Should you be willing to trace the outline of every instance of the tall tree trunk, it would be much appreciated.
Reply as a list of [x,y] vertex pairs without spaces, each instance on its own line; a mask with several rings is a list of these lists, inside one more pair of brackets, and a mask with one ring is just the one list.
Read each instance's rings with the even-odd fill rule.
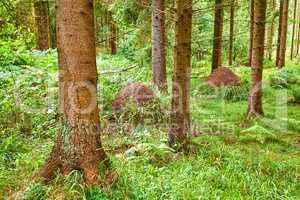
[[294,56],[294,48],[295,42],[294,44],[295,40],[296,27],[297,15],[297,6],[298,0],[295,0],[294,4],[294,8],[293,23],[293,27],[292,36],[291,51],[290,59],[293,60]]
[[282,17],[283,13],[282,15],[283,11],[282,13],[283,9],[283,0],[280,0],[279,12],[279,16],[278,31],[277,44],[276,59],[276,66],[278,66],[279,57],[280,47],[281,36],[282,28]]
[[104,20],[105,28],[103,29],[104,31],[104,37],[105,41],[104,39],[105,50],[106,52],[110,52],[110,39],[109,39],[110,37],[108,31],[109,33],[109,16],[108,11],[106,8],[104,11]]
[[[100,46],[101,49],[104,49],[105,47],[105,43],[104,39],[105,41],[104,32],[105,23],[104,21],[103,12],[101,12],[100,22],[99,26],[97,23],[98,26],[96,30],[98,31],[100,36],[99,37],[100,41],[102,41],[99,46]],[[94,1],[98,3],[101,1]]]
[[49,16],[50,32],[51,48],[55,49],[57,47],[56,34],[56,20],[55,15],[56,17],[56,11],[55,6],[56,8],[56,2],[54,1],[49,1]]
[[[299,12],[298,23],[298,34],[297,38],[296,51],[296,55],[298,56],[299,55],[300,43],[300,14]],[[300,8],[300,2],[299,4],[299,10]]]
[[273,44],[274,30],[276,15],[274,15],[274,11],[276,8],[276,0],[269,0],[269,10],[272,14],[272,17],[270,22],[268,26],[267,35],[267,53],[266,55],[269,60],[272,60],[273,48]]
[[165,4],[164,6],[165,1],[163,0],[153,0],[152,3],[152,64],[153,82],[156,87],[162,91],[166,90],[167,88],[166,62],[166,45],[165,24]]
[[229,65],[232,65],[233,63],[233,57],[234,41],[234,20],[235,6],[235,2],[234,0],[231,2],[230,13],[230,34],[229,51]]
[[73,170],[79,170],[83,172],[86,182],[90,183],[97,180],[99,175],[98,166],[102,161],[106,161],[106,156],[101,146],[99,120],[99,113],[97,101],[97,80],[96,57],[94,27],[93,1],[79,0],[57,0],[57,33],[59,68],[59,98],[61,118],[61,129],[59,133],[53,149],[44,166],[40,171],[39,176],[47,180],[53,178],[54,172],[59,169],[65,176]]
[[112,12],[109,12],[109,14],[110,22],[109,20],[110,26],[110,31],[111,35],[110,40],[111,54],[113,55],[117,54],[117,26],[115,21],[114,21]]
[[251,0],[250,3],[250,29],[249,42],[248,59],[248,66],[252,66],[252,59],[253,47],[254,27],[254,0]]
[[191,47],[192,13],[192,0],[176,0],[176,16],[175,33],[174,56],[173,82],[172,95],[172,105],[169,135],[169,143],[171,147],[178,143],[185,144],[187,138],[187,134],[189,130],[190,120],[189,90],[190,84],[191,58]]
[[223,26],[223,0],[215,0],[215,11],[214,30],[213,48],[212,67],[212,72],[216,69],[222,65],[222,44]]
[[252,78],[251,87],[251,91],[249,99],[248,117],[263,115],[262,98],[262,83],[263,67],[264,51],[265,33],[266,11],[266,0],[254,0],[254,33],[253,44],[252,65],[252,69],[251,80]]
[[34,12],[36,29],[36,33],[37,47],[35,47],[39,50],[46,50],[50,48],[50,31],[49,14],[48,1],[40,0],[36,0],[34,3]]
[[276,63],[277,65],[277,67],[281,68],[285,66],[286,47],[287,43],[287,34],[288,20],[288,16],[289,0],[281,0],[280,5],[281,12],[280,10],[280,20],[279,24],[278,39],[277,59]]
[[16,23],[18,27],[24,26],[30,28],[32,31],[34,26],[33,13],[32,0],[21,0],[17,2],[15,6],[16,14]]

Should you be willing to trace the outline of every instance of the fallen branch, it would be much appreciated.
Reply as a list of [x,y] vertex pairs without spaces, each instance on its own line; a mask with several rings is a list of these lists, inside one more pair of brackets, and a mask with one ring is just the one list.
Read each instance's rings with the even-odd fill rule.
[[140,65],[135,65],[124,69],[112,71],[108,71],[100,72],[99,75],[113,74],[118,73],[124,72],[135,68],[139,66]]

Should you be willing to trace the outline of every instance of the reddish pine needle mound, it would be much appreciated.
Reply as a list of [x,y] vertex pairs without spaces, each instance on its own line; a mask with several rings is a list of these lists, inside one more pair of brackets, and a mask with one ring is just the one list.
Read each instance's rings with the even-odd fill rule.
[[214,71],[207,79],[204,83],[210,86],[214,87],[233,86],[237,86],[241,84],[241,82],[240,78],[229,69],[224,67],[220,67],[215,70]]
[[122,109],[128,101],[132,100],[138,104],[136,105],[143,105],[143,104],[148,102],[154,100],[156,97],[155,93],[148,87],[145,85],[141,83],[132,83],[134,84],[129,84],[129,85],[122,89],[115,99],[112,104],[112,107],[114,111],[118,111]]

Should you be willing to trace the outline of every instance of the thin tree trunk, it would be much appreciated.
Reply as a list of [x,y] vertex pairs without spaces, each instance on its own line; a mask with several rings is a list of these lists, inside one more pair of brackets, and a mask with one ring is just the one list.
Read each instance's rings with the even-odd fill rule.
[[[273,48],[274,29],[275,23],[276,15],[272,14],[272,16],[270,24],[268,25],[267,36],[267,55],[266,55],[269,60],[272,60]],[[269,8],[270,12],[274,13],[274,11],[276,8],[276,0],[270,0],[270,4]]]
[[[300,43],[300,14],[299,12],[298,22],[299,26],[298,24],[298,32],[297,41],[296,48],[297,48],[296,52],[297,56],[299,55]],[[300,8],[300,2],[299,4],[299,10]]]
[[113,55],[117,54],[117,29],[116,22],[114,21],[112,12],[109,12],[109,16],[110,20],[109,19],[110,27],[110,34],[111,32],[110,42],[111,54]]
[[153,0],[152,3],[152,64],[153,82],[156,87],[162,91],[165,91],[167,88],[166,61],[166,45],[165,24],[165,4],[164,6],[165,1],[163,0]]
[[101,146],[99,120],[99,112],[97,102],[97,80],[96,57],[94,27],[93,1],[79,0],[58,0],[57,21],[57,34],[59,67],[59,95],[61,119],[61,129],[58,135],[57,140],[49,157],[44,166],[40,171],[39,176],[49,181],[56,170],[60,169],[65,176],[73,170],[79,170],[83,172],[86,182],[89,183],[98,180],[99,173],[98,168],[101,161],[106,161],[106,156]]
[[110,46],[109,42],[110,44],[109,36],[110,38],[109,33],[109,17],[108,12],[106,9],[104,13],[105,19],[104,17],[105,21],[105,26],[107,27],[103,30],[105,30],[104,35],[105,33],[105,46],[106,52],[110,52]]
[[289,0],[281,0],[281,4],[280,9],[281,9],[280,14],[279,30],[278,37],[278,43],[277,58],[277,62],[276,60],[277,67],[281,68],[285,66],[286,47],[287,43],[287,32],[288,20],[288,16]]
[[282,13],[283,9],[283,0],[280,0],[279,15],[278,31],[277,44],[276,59],[276,66],[278,66],[279,57],[280,47],[281,38],[282,26],[282,17],[283,13],[282,15],[283,11]]
[[248,66],[252,66],[252,61],[253,45],[253,41],[254,25],[254,0],[251,0],[250,3],[250,29],[249,42],[248,59]]
[[253,44],[252,65],[252,69],[251,80],[252,78],[251,87],[251,91],[249,99],[248,117],[257,116],[263,115],[262,98],[262,83],[263,67],[264,51],[265,33],[266,11],[266,0],[254,0],[254,33]]
[[212,72],[216,69],[222,65],[222,43],[223,25],[223,0],[215,0],[215,12],[214,31],[213,48],[212,67]]
[[35,47],[39,50],[46,50],[50,48],[50,31],[49,14],[48,1],[40,0],[36,0],[34,3],[34,12],[36,29],[36,33],[37,47]]
[[235,5],[235,1],[234,0],[231,2],[230,15],[230,37],[229,54],[229,65],[232,65],[233,63],[233,56],[234,40],[234,19],[235,7],[234,9]]
[[290,59],[293,60],[294,56],[294,48],[295,42],[294,44],[295,38],[296,29],[297,13],[297,6],[298,0],[295,0],[294,5],[294,9],[293,24],[292,39],[291,48],[291,52]]
[[[48,10],[49,14],[50,28],[50,29],[51,48],[55,49],[57,47],[56,34],[56,21],[55,17],[56,15],[56,11],[55,6],[56,8],[56,3],[54,0],[53,2],[49,1],[49,11]],[[51,12],[51,11],[52,10],[54,10],[54,11]],[[51,10],[50,10],[50,7],[51,9]]]
[[299,13],[300,9],[300,0],[298,0],[297,7],[298,5],[297,10],[299,12],[295,12],[298,14],[296,18],[297,18],[296,23],[296,27],[297,29],[296,34],[295,38],[296,37],[295,45],[294,49],[295,47],[295,56],[298,56],[299,54],[300,37],[300,11]]
[[[100,20],[101,18],[100,23],[100,27],[96,30],[99,30],[100,34],[100,41],[103,41],[105,39],[104,36],[104,30],[105,24],[103,16],[103,12],[101,12],[101,16]],[[101,46],[101,50],[105,48],[104,45],[105,47],[105,43],[103,42],[99,45],[101,45],[100,48]]]
[[190,84],[191,58],[191,40],[192,18],[192,0],[176,0],[176,15],[175,34],[174,57],[173,81],[172,98],[172,105],[169,135],[169,142],[170,146],[174,146],[175,144],[179,143],[184,145],[187,138],[187,134],[189,130],[190,122],[189,89]]

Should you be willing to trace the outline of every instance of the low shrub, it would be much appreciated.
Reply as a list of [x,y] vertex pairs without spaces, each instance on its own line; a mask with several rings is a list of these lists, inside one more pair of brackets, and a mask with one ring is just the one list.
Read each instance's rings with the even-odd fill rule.
[[157,99],[146,103],[141,106],[139,106],[134,102],[131,101],[127,102],[125,106],[119,111],[115,113],[115,117],[120,121],[118,122],[128,122],[136,125],[140,123],[159,123],[163,122],[167,120],[167,116],[165,112],[164,113],[159,99]]
[[298,86],[296,86],[292,88],[292,92],[294,99],[294,100],[296,103],[300,103],[300,87]]
[[33,184],[35,185],[31,185],[25,192],[24,198],[22,199],[27,200],[34,200],[47,199],[47,195],[45,190],[43,186],[40,184]]
[[290,85],[296,84],[298,80],[296,76],[294,75],[293,71],[286,69],[280,69],[278,72],[273,75],[270,76],[270,85],[275,88],[289,88],[292,86]]
[[219,88],[215,88],[208,85],[201,85],[198,89],[201,95],[206,95],[212,98],[218,98],[223,99],[227,101],[231,101],[233,102],[240,101],[244,101],[248,99],[249,93],[249,85],[247,82],[243,82],[240,86],[234,86]]
[[238,86],[236,86],[226,87],[221,90],[219,94],[221,98],[227,101],[237,102],[238,101],[244,101],[248,100],[249,94],[249,85],[245,83]]

